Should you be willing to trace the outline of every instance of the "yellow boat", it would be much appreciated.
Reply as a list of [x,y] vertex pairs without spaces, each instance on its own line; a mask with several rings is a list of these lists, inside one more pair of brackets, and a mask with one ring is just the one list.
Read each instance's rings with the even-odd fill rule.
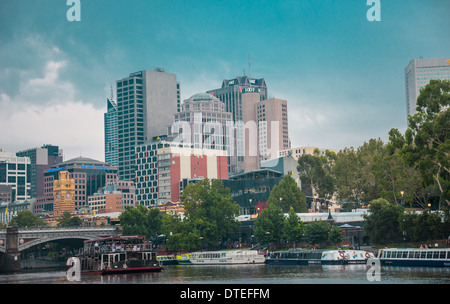
[[177,255],[176,258],[178,264],[183,265],[188,265],[192,264],[191,259],[191,255],[190,253],[186,253],[186,254]]

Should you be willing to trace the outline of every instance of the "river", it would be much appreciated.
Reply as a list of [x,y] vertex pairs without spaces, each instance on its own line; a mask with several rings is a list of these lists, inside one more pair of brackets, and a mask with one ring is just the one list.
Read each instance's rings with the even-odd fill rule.
[[0,284],[128,284],[132,283],[145,284],[269,284],[450,284],[450,268],[401,267],[383,266],[378,272],[378,280],[368,274],[370,267],[366,265],[273,265],[261,264],[257,265],[167,265],[162,272],[156,273],[109,275],[105,276],[97,275],[82,275],[79,281],[68,281],[65,270],[26,270],[12,274],[0,274]]

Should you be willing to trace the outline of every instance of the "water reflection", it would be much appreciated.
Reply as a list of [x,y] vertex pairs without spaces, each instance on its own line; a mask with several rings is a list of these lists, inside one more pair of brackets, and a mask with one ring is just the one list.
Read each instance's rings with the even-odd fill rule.
[[381,267],[381,282],[370,282],[367,278],[368,265],[271,265],[261,264],[259,265],[181,265],[165,266],[164,272],[156,273],[109,275],[105,276],[97,275],[82,275],[80,282],[71,282],[67,280],[65,271],[25,271],[13,274],[0,274],[0,284],[124,284],[136,283],[141,284],[251,284],[365,284],[379,283],[426,284],[450,284],[450,268],[403,267],[385,266]]

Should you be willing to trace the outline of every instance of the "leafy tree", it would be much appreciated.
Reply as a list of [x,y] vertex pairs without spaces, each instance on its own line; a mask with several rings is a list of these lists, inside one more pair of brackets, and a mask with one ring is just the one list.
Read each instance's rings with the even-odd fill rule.
[[391,204],[385,199],[377,199],[370,202],[368,214],[363,215],[366,221],[364,228],[366,232],[370,237],[374,243],[385,244],[400,240],[401,238],[401,234],[398,220],[404,211],[403,207],[397,205]]
[[220,180],[214,180],[204,179],[202,181],[188,185],[184,190],[180,198],[184,203],[186,218],[186,226],[189,232],[186,236],[189,240],[189,244],[196,246],[192,243],[198,243],[197,239],[200,239],[201,246],[216,247],[220,241],[225,241],[232,236],[238,233],[240,224],[234,219],[239,210],[239,206],[231,197],[229,188],[225,188],[223,184]]
[[163,216],[158,208],[151,208],[148,213],[147,232],[148,236],[153,236],[157,235],[161,233],[163,221],[162,222]]
[[328,235],[330,231],[330,226],[328,222],[324,221],[318,221],[316,220],[305,225],[305,239],[311,243],[312,244],[320,244],[326,242],[328,239]]
[[304,232],[304,225],[300,218],[297,215],[292,207],[291,207],[289,211],[288,216],[285,218],[283,228],[283,237],[286,241],[293,242],[299,241],[301,239]]
[[299,173],[299,176],[302,182],[302,186],[311,188],[311,195],[317,194],[327,200],[333,195],[334,189],[334,179],[331,171],[337,157],[335,153],[327,150],[325,156],[321,156],[319,150],[315,148],[314,155],[305,154],[300,157],[299,156],[297,169]]
[[267,208],[263,210],[261,214],[257,219],[255,223],[254,234],[259,243],[263,244],[267,244],[271,242],[276,242],[280,240],[283,236],[283,228],[285,221],[284,213],[278,205],[269,203]]
[[421,174],[424,185],[429,185],[436,184],[445,202],[450,206],[450,141],[449,137],[450,125],[450,80],[432,80],[422,90],[417,100],[417,113],[413,116],[408,116],[409,126],[405,133],[405,139],[406,143],[403,150],[403,156],[410,165],[416,165]]
[[339,227],[337,226],[332,226],[328,236],[328,240],[332,243],[339,243],[343,241],[343,236],[341,231]]
[[58,220],[58,225],[61,226],[81,226],[82,222],[80,218],[76,216],[72,216],[70,212],[66,211],[62,214],[64,215]]
[[11,226],[16,225],[19,227],[27,227],[42,226],[46,226],[46,222],[33,214],[30,210],[26,210],[19,212],[17,215],[12,218],[9,224]]
[[143,235],[149,238],[148,224],[149,220],[148,219],[149,209],[142,205],[137,205],[136,208],[131,206],[127,206],[125,210],[120,214],[119,219],[123,230],[123,234],[128,235]]
[[294,179],[289,175],[285,175],[281,181],[276,185],[273,188],[268,199],[268,203],[277,205],[281,208],[283,212],[287,213],[292,207],[295,212],[304,212],[307,210],[306,203],[306,197],[297,185]]
[[410,212],[406,212],[400,215],[398,220],[400,229],[404,233],[408,240],[415,242],[419,242],[431,240],[441,238],[444,231],[444,227],[445,223],[437,213],[432,213],[428,211],[423,211],[422,213]]
[[164,215],[162,219],[162,233],[166,236],[167,240],[166,245],[169,250],[179,250],[183,248],[187,250],[191,250],[190,244],[186,243],[184,237],[187,233],[186,223],[181,221],[176,214],[169,213]]

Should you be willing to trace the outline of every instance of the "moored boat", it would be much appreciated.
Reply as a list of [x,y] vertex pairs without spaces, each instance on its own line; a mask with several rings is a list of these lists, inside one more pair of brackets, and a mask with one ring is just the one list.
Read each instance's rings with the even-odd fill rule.
[[160,265],[156,258],[156,252],[151,247],[151,243],[144,243],[144,236],[138,236],[124,236],[108,237],[84,241],[84,245],[77,257],[79,258],[81,267],[81,274],[100,274],[104,275],[109,274],[132,273],[141,272],[158,272],[164,269]]
[[176,255],[176,258],[177,264],[182,265],[190,265],[192,264],[191,259],[191,255],[190,253],[186,253],[184,254]]
[[162,265],[176,265],[178,264],[177,260],[174,255],[159,255],[158,254],[157,259],[161,266]]
[[426,249],[418,248],[390,248],[388,249],[380,249],[378,253],[378,258],[382,266],[408,266],[431,267],[450,267],[450,248],[443,249],[435,248]]
[[195,252],[191,253],[191,260],[192,264],[197,265],[209,265],[232,264],[261,264],[265,262],[265,258],[263,254],[256,250],[232,250],[228,251],[211,251]]
[[324,265],[336,265],[359,264],[366,264],[368,259],[374,258],[374,254],[371,252],[363,250],[327,250],[322,253],[321,262]]
[[312,250],[292,249],[287,250],[277,251],[269,253],[266,259],[266,263],[271,264],[297,264],[301,265],[312,264],[320,264],[323,250]]

